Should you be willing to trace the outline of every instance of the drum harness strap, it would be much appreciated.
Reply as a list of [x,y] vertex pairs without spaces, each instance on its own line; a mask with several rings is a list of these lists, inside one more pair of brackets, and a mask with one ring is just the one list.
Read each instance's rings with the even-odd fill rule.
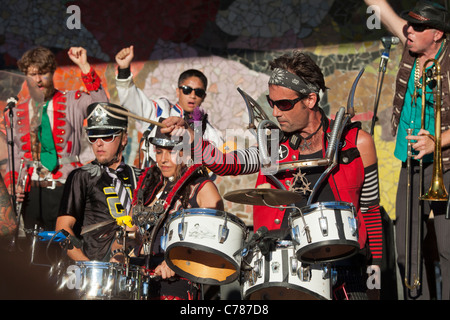
[[[146,267],[148,267],[150,252],[156,237],[157,232],[165,219],[175,197],[191,179],[189,178],[197,176],[200,171],[202,164],[194,164],[187,169],[186,171],[173,187],[171,191],[163,201],[163,203],[159,202],[155,203],[155,208],[151,209],[152,213],[151,222],[152,231],[144,236],[144,253],[146,256]],[[154,166],[146,170],[136,189],[135,206],[135,210],[136,218],[139,218],[140,213],[148,210],[144,209],[145,205],[148,205],[154,198],[158,189],[163,185],[163,180],[160,173],[160,180],[155,183],[154,181],[145,181],[147,177],[151,178],[155,178],[155,175],[147,172],[156,170],[159,172],[158,168]],[[150,196],[144,200],[144,196],[145,186],[154,183],[154,189],[150,191]],[[135,222],[135,224],[140,224]]]
[[[191,165],[173,187],[171,191],[163,201],[163,203],[157,201],[151,209],[152,218],[151,228],[152,228],[151,232],[145,231],[144,240],[145,269],[149,271],[150,267],[151,249],[155,240],[158,231],[165,219],[172,205],[173,201],[182,189],[190,182],[192,177],[195,177],[201,173],[202,164],[197,164],[195,165]],[[143,208],[152,201],[156,195],[156,193],[164,183],[161,173],[156,166],[152,166],[145,171],[141,178],[135,191],[134,204],[136,209],[135,213],[139,219],[139,213],[147,211]],[[151,187],[152,183],[154,187],[149,196],[144,201],[144,192],[147,186]],[[191,286],[191,292],[188,292],[189,299],[193,301],[194,297],[192,289],[197,286],[187,279],[184,280],[188,280]],[[151,180],[153,178],[158,181],[145,181],[147,180]],[[176,297],[165,297],[170,300]],[[135,220],[135,224],[139,224]]]

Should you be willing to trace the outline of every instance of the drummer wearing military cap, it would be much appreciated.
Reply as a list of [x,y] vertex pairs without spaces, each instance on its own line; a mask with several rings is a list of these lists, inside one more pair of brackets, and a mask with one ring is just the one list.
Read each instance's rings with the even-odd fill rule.
[[125,164],[123,160],[123,152],[127,142],[127,134],[128,118],[119,112],[126,111],[123,107],[108,103],[93,103],[88,108],[87,125],[86,129],[87,137],[95,156],[95,160],[73,171],[68,177],[64,191],[62,203],[56,225],[56,231],[65,230],[74,236],[83,240],[82,248],[75,247],[68,251],[68,256],[75,261],[93,260],[98,261],[121,261],[129,253],[117,242],[116,233],[120,227],[131,228],[131,206],[132,196],[139,174],[139,170]]
[[[446,34],[450,31],[450,16],[446,8],[438,3],[430,1],[420,1],[411,9],[403,11],[398,15],[385,0],[365,0],[366,4],[378,7],[382,24],[395,36],[399,38],[404,48],[398,71],[393,102],[392,133],[397,138],[394,156],[402,162],[400,173],[396,205],[396,231],[398,259],[397,259],[402,281],[405,277],[405,239],[406,235],[405,226],[406,215],[413,217],[411,230],[417,230],[418,207],[420,170],[417,160],[423,159],[424,185],[425,192],[430,185],[433,172],[433,155],[436,149],[434,140],[436,92],[435,81],[429,82],[426,87],[426,94],[422,93],[422,76],[424,68],[433,72],[436,78],[435,62],[439,63],[442,87],[441,110],[441,145],[443,165],[443,183],[448,188],[450,181],[450,121],[450,99],[449,93],[450,52]],[[433,211],[436,234],[437,247],[440,257],[440,264],[442,279],[442,299],[450,300],[450,248],[447,240],[450,235],[450,220],[445,219],[447,201],[425,201],[423,205],[424,210],[423,225],[427,222],[431,210]],[[423,269],[420,288],[407,289],[406,285],[400,294],[406,299],[432,299],[427,281],[427,274],[434,274],[434,270]],[[408,177],[408,140],[412,145],[412,187],[411,204],[412,212],[407,212],[405,201]],[[411,252],[417,253],[417,234],[413,231],[411,243]],[[424,129],[421,129],[422,97],[425,97]],[[411,270],[418,270],[414,255],[411,259]],[[425,246],[422,251],[425,258],[430,257]],[[412,135],[407,135],[407,129],[413,129]],[[427,235],[427,228],[424,228],[423,240]]]

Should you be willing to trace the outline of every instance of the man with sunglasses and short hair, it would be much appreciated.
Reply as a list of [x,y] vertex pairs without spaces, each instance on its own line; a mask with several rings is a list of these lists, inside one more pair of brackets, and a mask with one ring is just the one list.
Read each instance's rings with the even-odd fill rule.
[[[116,61],[118,65],[118,73],[116,79],[116,83],[118,95],[121,104],[131,112],[139,116],[144,117],[150,120],[157,121],[161,117],[177,116],[183,118],[192,125],[195,122],[201,122],[203,127],[204,139],[210,140],[218,147],[222,147],[224,142],[221,133],[211,125],[207,118],[207,116],[200,107],[206,97],[206,91],[208,82],[206,77],[201,71],[194,69],[187,70],[180,74],[177,85],[176,94],[178,101],[175,105],[166,98],[150,99],[144,94],[142,90],[136,87],[133,81],[133,76],[130,70],[130,64],[134,57],[134,47],[130,46],[121,50],[116,56]],[[145,143],[142,148],[146,157],[142,167],[146,167],[155,160],[154,153],[154,146],[150,143],[148,139],[156,134],[154,126],[150,126],[144,131]]]
[[[68,251],[68,257],[75,261],[84,261],[91,260],[121,262],[125,253],[122,246],[116,238],[116,234],[120,227],[131,228],[131,198],[139,176],[140,170],[126,165],[123,161],[123,151],[127,143],[127,132],[128,118],[119,112],[127,109],[110,103],[94,103],[89,106],[86,131],[88,140],[95,156],[95,160],[73,171],[67,179],[56,225],[56,231],[64,230],[74,236],[83,240],[82,248],[74,247]],[[118,113],[111,108],[120,109]],[[120,189],[124,189],[126,193],[121,193]],[[116,183],[120,190],[116,190]]]
[[[446,35],[450,30],[450,17],[448,11],[442,6],[434,2],[426,1],[419,1],[414,8],[397,15],[386,0],[365,0],[366,4],[378,6],[382,23],[390,33],[399,38],[404,48],[397,75],[393,102],[392,135],[396,137],[395,157],[402,162],[399,180],[396,204],[396,231],[397,261],[404,290],[401,293],[405,299],[422,299],[427,300],[432,298],[429,287],[435,281],[429,282],[427,276],[435,274],[433,261],[430,261],[433,270],[426,270],[427,262],[423,264],[420,288],[409,290],[405,285],[405,221],[407,214],[411,214],[412,236],[410,244],[411,252],[410,258],[411,278],[417,271],[417,220],[419,207],[420,183],[419,158],[423,161],[423,194],[430,186],[433,173],[433,156],[435,149],[434,137],[435,129],[435,113],[434,109],[436,94],[435,82],[430,82],[426,87],[426,98],[424,124],[422,131],[422,76],[424,64],[430,59],[435,59],[439,62],[441,70],[442,93],[441,124],[442,131],[441,138],[444,178],[444,184],[449,191],[450,177],[450,110],[449,82],[450,62],[450,52]],[[424,231],[422,241],[427,236],[426,225],[431,209],[434,215],[433,219],[442,278],[442,299],[450,300],[450,247],[447,242],[450,235],[450,221],[445,218],[447,201],[423,201],[423,211],[424,215],[422,220]],[[409,140],[412,144],[411,175],[411,210],[407,213],[406,194],[408,187],[408,170],[407,165]],[[435,257],[423,246],[424,260]],[[425,67],[429,70],[433,70],[434,62],[428,62]],[[412,135],[407,135],[407,129],[413,129]],[[408,279],[410,285],[414,280]]]
[[[351,203],[355,206],[359,228],[359,244],[358,253],[338,266],[345,269],[338,272],[338,276],[349,274],[355,277],[346,279],[358,283],[359,287],[344,287],[352,299],[367,299],[365,277],[367,265],[380,266],[382,259],[382,242],[381,219],[379,204],[377,160],[375,146],[371,135],[360,129],[360,123],[356,122],[348,125],[343,132],[338,157],[339,164],[318,188],[313,202],[330,202],[341,201]],[[308,55],[298,50],[277,58],[270,63],[272,71],[270,76],[268,101],[273,110],[272,114],[277,120],[282,133],[277,154],[278,163],[303,160],[324,158],[333,123],[327,117],[319,105],[320,93],[326,90],[324,77],[320,69]],[[305,207],[315,184],[326,169],[324,166],[296,169],[274,174],[275,179],[264,173],[261,161],[262,149],[256,146],[223,154],[189,129],[191,137],[197,137],[193,142],[194,159],[201,159],[202,163],[215,173],[221,175],[236,175],[258,173],[256,188],[284,189],[300,193],[302,198],[294,205],[299,208]],[[255,205],[253,213],[253,226],[256,233],[262,226],[273,232],[289,237],[289,217],[292,209],[281,210],[273,207]],[[186,124],[173,117],[162,122],[167,126],[162,131],[180,135],[187,128]],[[343,290],[339,290],[337,296],[341,296]],[[344,278],[339,278],[340,284]]]

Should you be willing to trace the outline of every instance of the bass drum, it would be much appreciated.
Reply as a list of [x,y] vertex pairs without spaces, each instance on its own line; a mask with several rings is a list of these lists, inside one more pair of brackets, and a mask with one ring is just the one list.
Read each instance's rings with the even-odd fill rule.
[[312,265],[302,263],[296,258],[294,245],[292,241],[283,240],[276,242],[275,250],[271,251],[266,255],[262,255],[261,251],[256,247],[249,251],[249,255],[244,263],[246,263],[249,270],[243,272],[243,297],[247,300],[331,300],[331,284],[330,273],[327,268],[323,268],[319,265]]
[[179,211],[174,214],[166,224],[161,244],[165,252],[165,260],[169,267],[179,275],[197,283],[219,285],[233,282],[239,277],[241,258],[236,252],[241,249],[247,235],[247,229],[243,221],[234,215],[213,209],[192,208]]

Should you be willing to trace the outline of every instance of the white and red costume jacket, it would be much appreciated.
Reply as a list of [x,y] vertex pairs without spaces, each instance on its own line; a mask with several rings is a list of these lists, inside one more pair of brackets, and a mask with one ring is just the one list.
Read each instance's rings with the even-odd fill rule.
[[[56,151],[58,158],[58,165],[52,172],[48,172],[45,176],[38,177],[35,169],[38,164],[32,159],[30,126],[32,111],[32,98],[16,106],[13,116],[14,126],[13,136],[14,150],[15,178],[17,182],[22,158],[29,176],[34,180],[44,180],[64,183],[68,175],[73,169],[82,165],[79,160],[79,156],[81,151],[81,140],[83,132],[83,124],[84,120],[87,116],[87,108],[91,103],[109,101],[106,93],[101,84],[100,78],[92,67],[89,72],[81,75],[82,80],[85,85],[88,92],[76,90],[64,92],[57,90],[50,101],[48,106],[47,113],[49,117]],[[12,174],[10,166],[10,161],[8,161],[7,172],[5,176],[5,182],[7,186],[11,183],[12,178]],[[8,128],[10,125],[9,115],[5,115],[6,121]],[[26,191],[28,191],[30,186],[30,179],[27,179]],[[7,130],[8,136],[10,135],[10,130]]]

